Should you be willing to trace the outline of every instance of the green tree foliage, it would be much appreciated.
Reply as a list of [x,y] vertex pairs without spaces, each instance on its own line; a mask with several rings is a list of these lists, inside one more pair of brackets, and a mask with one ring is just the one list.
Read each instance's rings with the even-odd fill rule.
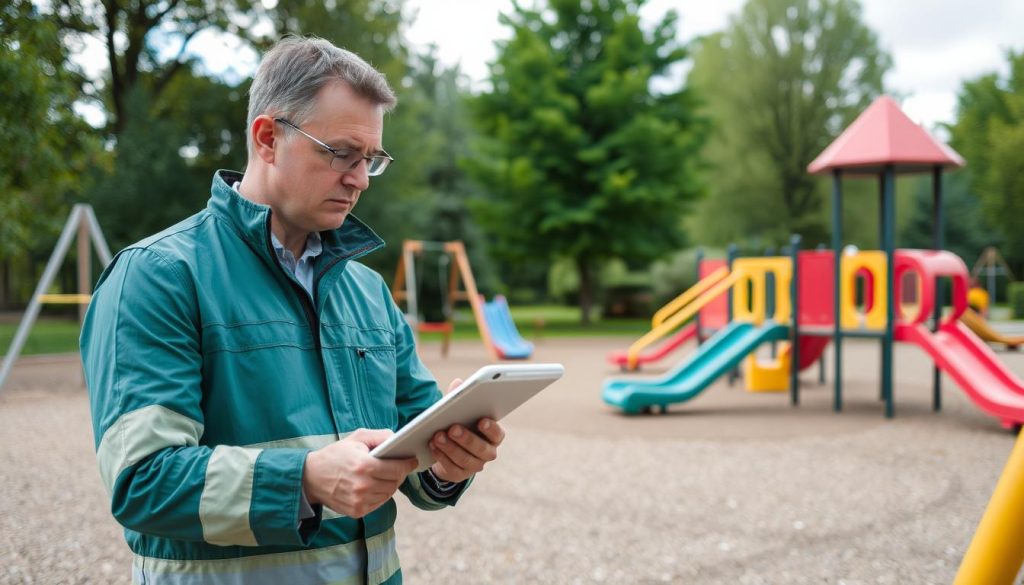
[[[105,51],[108,69],[99,89],[94,96],[105,104],[108,115],[109,131],[118,136],[126,127],[129,113],[137,110],[137,103],[131,103],[138,89],[143,88],[151,95],[154,104],[177,74],[196,61],[188,52],[190,41],[200,32],[213,29],[244,36],[260,6],[248,0],[137,0],[130,2],[107,0],[92,2],[81,0],[57,0],[52,5],[51,17],[65,33],[92,37],[101,41]],[[177,52],[172,58],[162,55],[160,44],[154,42],[154,34],[159,34],[172,43],[177,41]]]
[[966,170],[971,179],[972,190],[980,199],[986,219],[998,230],[1004,241],[1002,252],[1013,269],[1019,273],[1024,265],[1024,53],[1011,52],[1007,55],[1009,63],[1009,75],[1004,79],[993,73],[963,84],[958,99],[958,121],[952,128],[952,145],[964,156],[968,163]]
[[650,260],[684,245],[681,218],[702,190],[697,175],[705,124],[694,112],[694,99],[686,88],[659,94],[651,91],[652,81],[686,58],[688,52],[675,41],[676,13],[670,12],[650,31],[642,30],[638,12],[643,0],[609,0],[605,1],[551,0],[545,8],[530,10],[518,5],[500,19],[514,31],[511,40],[499,43],[499,55],[491,67],[492,88],[474,101],[474,114],[482,134],[489,137],[468,169],[489,195],[475,210],[483,227],[495,238],[493,252],[513,264],[571,258],[579,276],[582,320],[588,323],[595,290],[595,268],[607,259],[621,257],[636,261]]
[[[984,217],[978,197],[969,190],[970,184],[969,177],[963,170],[946,174],[943,181],[944,248],[958,254],[970,268],[975,260],[986,246],[999,245],[1001,239],[997,231],[992,229]],[[897,245],[901,247],[930,249],[934,242],[933,192],[931,175],[915,180],[912,187],[912,206],[908,211],[907,222],[900,231]]]
[[[76,199],[82,188],[81,177],[86,169],[95,164],[99,153],[99,145],[90,128],[72,110],[85,79],[68,60],[68,55],[61,41],[59,28],[27,0],[16,0],[0,6],[0,115],[0,141],[5,145],[0,155],[0,262],[23,256],[43,241],[52,240],[61,227],[70,207],[69,202]],[[52,242],[43,253],[52,249]]]
[[827,232],[822,196],[829,191],[826,182],[807,175],[806,167],[882,90],[882,78],[892,61],[879,47],[877,37],[862,21],[861,6],[856,0],[749,0],[738,15],[731,18],[727,30],[705,37],[696,49],[690,80],[702,96],[707,96],[707,110],[717,126],[706,153],[713,167],[709,198],[702,205],[694,225],[703,244],[722,244],[761,235],[768,243],[783,244],[792,232],[802,233],[810,246],[825,240]]

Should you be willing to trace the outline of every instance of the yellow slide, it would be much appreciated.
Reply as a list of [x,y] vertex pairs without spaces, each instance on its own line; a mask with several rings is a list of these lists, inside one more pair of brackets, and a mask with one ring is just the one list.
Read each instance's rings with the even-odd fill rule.
[[1015,349],[1019,346],[1024,344],[1024,336],[1008,336],[1000,333],[991,327],[987,321],[979,314],[968,307],[959,319],[977,335],[985,341],[988,342],[1004,344],[1009,349]]

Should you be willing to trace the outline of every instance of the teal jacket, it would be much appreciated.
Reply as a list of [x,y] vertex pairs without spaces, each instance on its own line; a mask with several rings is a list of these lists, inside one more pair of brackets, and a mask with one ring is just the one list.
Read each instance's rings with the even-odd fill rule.
[[[436,381],[417,357],[412,334],[380,276],[354,260],[383,246],[383,241],[352,215],[340,229],[321,233],[325,251],[317,258],[313,297],[279,264],[270,241],[270,208],[247,201],[228,186],[241,175],[224,170],[215,174],[208,208],[176,225],[121,251],[100,278],[84,324],[81,343],[101,477],[111,496],[113,516],[125,527],[126,538],[134,554],[134,581],[151,584],[396,583],[401,581],[393,528],[397,510],[393,500],[358,520],[316,506],[316,517],[300,522],[301,477],[306,454],[360,428],[397,429],[441,397]],[[400,489],[419,508],[440,509],[458,499],[432,499],[414,473]]]

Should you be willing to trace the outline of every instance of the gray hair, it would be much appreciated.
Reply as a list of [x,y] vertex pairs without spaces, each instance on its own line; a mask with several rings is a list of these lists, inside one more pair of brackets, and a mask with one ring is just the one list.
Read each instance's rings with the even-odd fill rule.
[[327,84],[333,81],[344,81],[359,95],[390,111],[398,101],[384,76],[356,54],[335,46],[327,40],[311,37],[287,36],[275,44],[265,55],[257,70],[250,88],[246,131],[248,156],[253,156],[253,146],[250,130],[256,117],[263,114],[287,117],[294,123],[301,125],[311,116],[317,94]]

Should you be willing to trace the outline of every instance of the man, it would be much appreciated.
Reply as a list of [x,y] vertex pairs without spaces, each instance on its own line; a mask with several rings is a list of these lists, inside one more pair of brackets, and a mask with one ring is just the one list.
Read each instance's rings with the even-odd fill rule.
[[401,574],[395,549],[393,493],[399,489],[418,507],[432,510],[455,504],[475,472],[493,459],[505,433],[495,421],[483,419],[474,431],[455,425],[430,441],[437,462],[427,471],[415,474],[416,460],[378,460],[367,453],[441,396],[437,384],[417,357],[412,335],[381,277],[355,261],[384,243],[351,213],[363,190],[393,161],[381,146],[383,117],[396,101],[383,76],[355,55],[319,39],[288,38],[265,55],[252,84],[248,116],[248,164],[245,174],[216,172],[208,207],[185,221],[121,251],[101,277],[83,329],[81,344],[89,389],[100,472],[134,555],[133,580],[145,584],[400,583]]

